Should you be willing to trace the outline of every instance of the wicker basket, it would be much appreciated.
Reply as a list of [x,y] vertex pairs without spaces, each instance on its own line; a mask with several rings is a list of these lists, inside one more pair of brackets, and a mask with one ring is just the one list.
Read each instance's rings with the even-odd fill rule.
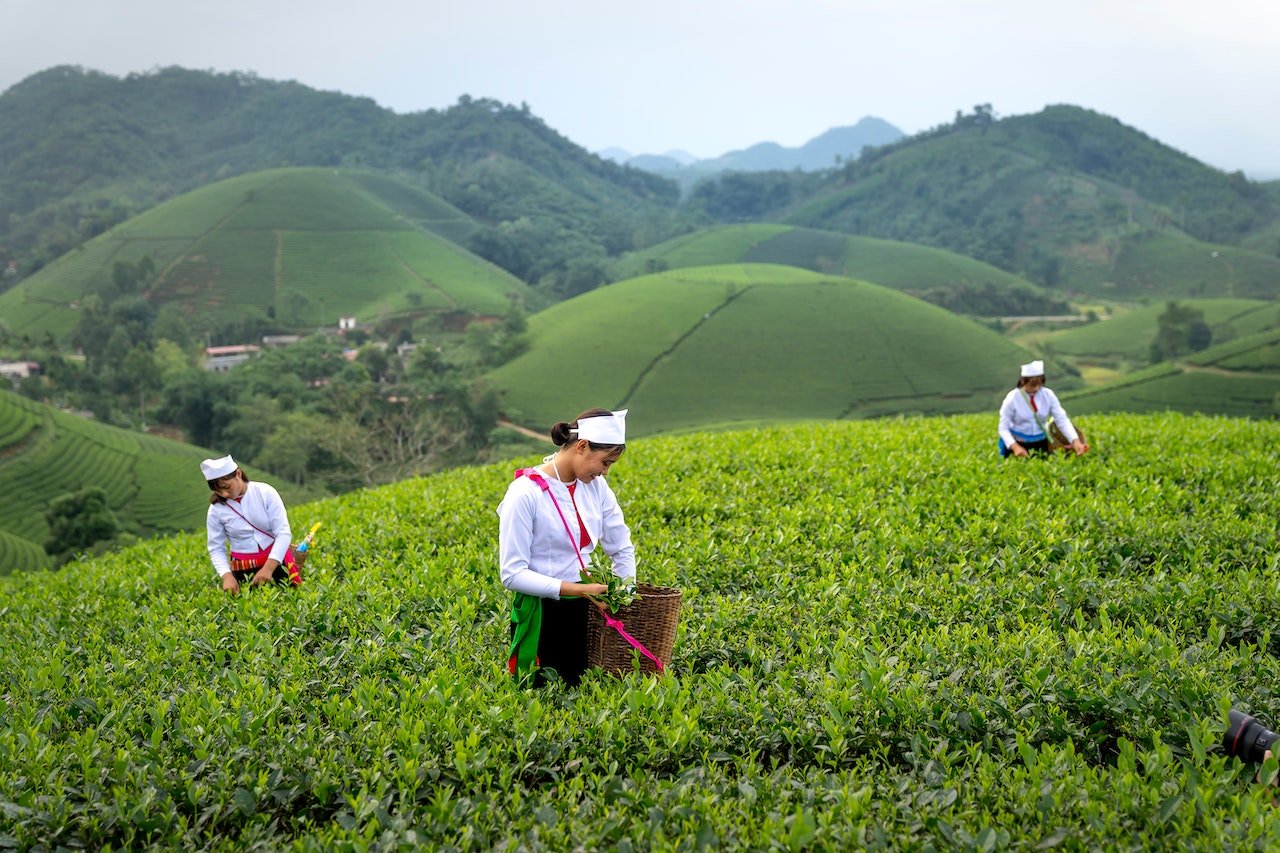
[[[641,598],[613,613],[613,617],[623,622],[626,631],[663,662],[664,667],[669,665],[673,652],[682,594],[678,589],[640,583],[636,589]],[[657,672],[657,665],[633,648],[617,631],[606,625],[600,611],[594,606],[589,608],[587,631],[588,665],[598,667],[617,675],[635,671],[638,657],[640,672]]]
[[[1071,450],[1071,442],[1068,441],[1058,425],[1051,417],[1047,424],[1046,433],[1049,439],[1050,445],[1050,450]],[[1088,443],[1084,430],[1077,426],[1076,430],[1079,438],[1082,443]]]

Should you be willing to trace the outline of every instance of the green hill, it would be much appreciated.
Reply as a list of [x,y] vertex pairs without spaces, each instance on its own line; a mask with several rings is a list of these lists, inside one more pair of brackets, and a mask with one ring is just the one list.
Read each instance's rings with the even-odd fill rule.
[[[1158,331],[1158,318],[1168,308],[1164,301],[1121,313],[1101,321],[1043,335],[1039,343],[1058,355],[1096,359],[1120,358],[1133,361],[1146,360],[1150,346]],[[1280,306],[1273,302],[1236,299],[1178,299],[1179,304],[1202,311],[1216,341],[1230,340],[1280,325]]]
[[[543,267],[560,269],[572,253],[614,254],[631,247],[631,232],[676,205],[679,190],[673,182],[600,159],[548,127],[528,109],[463,95],[452,108],[399,115],[367,98],[318,91],[295,82],[272,81],[245,72],[219,73],[171,67],[117,77],[78,67],[60,66],[33,75],[0,93],[0,261],[15,259],[20,275],[28,275],[111,226],[176,195],[232,176],[285,166],[368,169],[396,175],[451,202],[484,225],[469,248],[487,246],[528,267],[510,270],[532,282]],[[573,233],[572,246],[553,245],[551,234]],[[510,249],[517,242],[525,258]]]
[[353,315],[364,321],[411,312],[455,312],[497,315],[508,309],[510,295],[528,293],[523,283],[443,237],[462,238],[475,226],[469,217],[437,198],[378,174],[327,169],[280,169],[232,178],[173,199],[110,230],[0,296],[0,311],[12,332],[38,338],[47,332],[63,338],[75,324],[77,303],[111,281],[115,263],[150,256],[159,272],[145,295],[154,305],[179,304],[198,330],[240,319],[253,312],[270,317],[282,327],[303,330],[336,323],[339,316]]
[[[198,461],[213,455],[211,451],[98,423],[34,402],[0,389],[0,574],[50,565],[42,545],[49,531],[42,513],[56,497],[90,486],[101,487],[125,530],[144,536],[203,528],[208,495],[199,474]],[[316,492],[282,484],[278,486],[287,503],[313,498]],[[276,479],[246,465],[249,475],[276,484]]]
[[967,255],[1058,288],[1107,295],[1275,297],[1280,291],[1280,257],[1237,247],[1255,233],[1273,231],[1278,216],[1275,201],[1258,185],[1207,166],[1105,116],[1076,107],[1056,106],[1035,114],[994,121],[980,114],[867,153],[831,175],[818,190],[796,200],[781,194],[788,206],[765,213],[765,218],[803,226],[923,243]]
[[530,350],[491,374],[509,418],[540,430],[593,405],[634,408],[631,426],[638,435],[719,424],[802,418],[859,418],[899,412],[957,412],[994,406],[1028,353],[985,327],[878,285],[788,267],[747,264],[690,268],[647,276],[615,284],[546,309],[530,319]]
[[5,673],[0,733],[0,834],[13,849],[620,849],[964,850],[1256,849],[1280,832],[1274,790],[1219,747],[1230,704],[1279,726],[1280,583],[1276,571],[1280,494],[1270,477],[1280,424],[1179,416],[1100,416],[1090,420],[1100,450],[1091,456],[1001,464],[993,458],[994,418],[989,415],[844,423],[635,441],[610,476],[634,532],[640,579],[681,588],[684,598],[670,675],[616,679],[591,672],[577,689],[514,690],[505,669],[511,595],[498,584],[495,508],[517,462],[446,473],[307,506],[326,525],[301,590],[265,589],[229,599],[213,586],[200,535],[169,538],[55,573],[0,579],[0,671]]
[[1132,412],[1168,411],[1230,415],[1273,419],[1280,414],[1280,327],[1270,329],[1213,346],[1173,363],[1162,363],[1127,375],[1115,381],[1066,395],[1066,404],[1071,412],[1127,411]]
[[868,281],[918,296],[950,310],[986,315],[1035,314],[1054,313],[1054,299],[1043,289],[996,267],[950,252],[921,245],[775,224],[724,225],[693,232],[626,256],[615,267],[621,279],[659,270],[714,264],[741,263],[781,264]]

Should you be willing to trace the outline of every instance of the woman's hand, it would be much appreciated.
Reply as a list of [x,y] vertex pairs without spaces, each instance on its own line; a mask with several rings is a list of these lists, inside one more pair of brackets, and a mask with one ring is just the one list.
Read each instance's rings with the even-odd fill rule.
[[240,587],[234,573],[230,572],[222,576],[222,589],[234,595],[238,594]]
[[1078,438],[1072,441],[1070,446],[1077,456],[1081,456],[1088,452],[1089,448],[1089,445],[1084,443]]
[[279,561],[272,559],[268,559],[260,570],[256,572],[251,582],[253,586],[260,586],[272,581],[275,570],[279,565]]
[[600,595],[606,593],[608,589],[607,585],[596,583],[582,583],[566,581],[561,581],[560,596],[580,596]]
[[1027,451],[1020,443],[1016,442],[1009,447],[1012,454],[1016,457],[1024,457],[1028,455]]

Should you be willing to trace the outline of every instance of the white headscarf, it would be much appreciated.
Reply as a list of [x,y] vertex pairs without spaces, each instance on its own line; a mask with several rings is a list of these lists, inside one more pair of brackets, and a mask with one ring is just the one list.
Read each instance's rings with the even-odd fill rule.
[[1036,360],[1021,365],[1021,369],[1020,376],[1024,378],[1042,376],[1044,375],[1044,362],[1041,360]]
[[625,444],[625,421],[628,410],[613,411],[609,416],[599,416],[579,419],[576,434],[578,439],[584,439],[595,444],[614,445],[620,445]]
[[212,481],[236,472],[238,466],[230,454],[220,458],[205,459],[201,463],[201,471],[207,481]]

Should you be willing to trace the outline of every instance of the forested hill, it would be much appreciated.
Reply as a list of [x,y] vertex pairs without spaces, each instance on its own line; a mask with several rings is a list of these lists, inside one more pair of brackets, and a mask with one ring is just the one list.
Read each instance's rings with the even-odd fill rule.
[[[1035,114],[997,120],[985,105],[953,122],[893,144],[872,149],[819,181],[797,176],[736,176],[698,188],[692,201],[720,221],[755,219],[924,243],[974,257],[1045,284],[1095,291],[1107,285],[1139,293],[1179,270],[1150,265],[1142,244],[1155,233],[1207,256],[1219,246],[1242,246],[1274,259],[1280,244],[1274,237],[1279,205],[1267,186],[1208,166],[1114,119],[1076,106],[1053,106]],[[1197,282],[1183,282],[1175,290],[1194,293]]]
[[[640,218],[677,203],[677,186],[659,177],[598,158],[551,129],[527,109],[464,96],[452,108],[399,115],[368,99],[315,90],[297,83],[265,80],[248,73],[216,73],[172,67],[122,78],[65,65],[35,74],[0,94],[0,260],[17,259],[20,275],[28,274],[91,237],[170,196],[236,174],[287,165],[361,166],[401,172],[493,228],[476,234],[477,245],[516,274],[530,279],[575,255],[615,253],[628,247]],[[559,259],[524,251],[566,231],[577,235]],[[520,228],[496,226],[518,221]]]

